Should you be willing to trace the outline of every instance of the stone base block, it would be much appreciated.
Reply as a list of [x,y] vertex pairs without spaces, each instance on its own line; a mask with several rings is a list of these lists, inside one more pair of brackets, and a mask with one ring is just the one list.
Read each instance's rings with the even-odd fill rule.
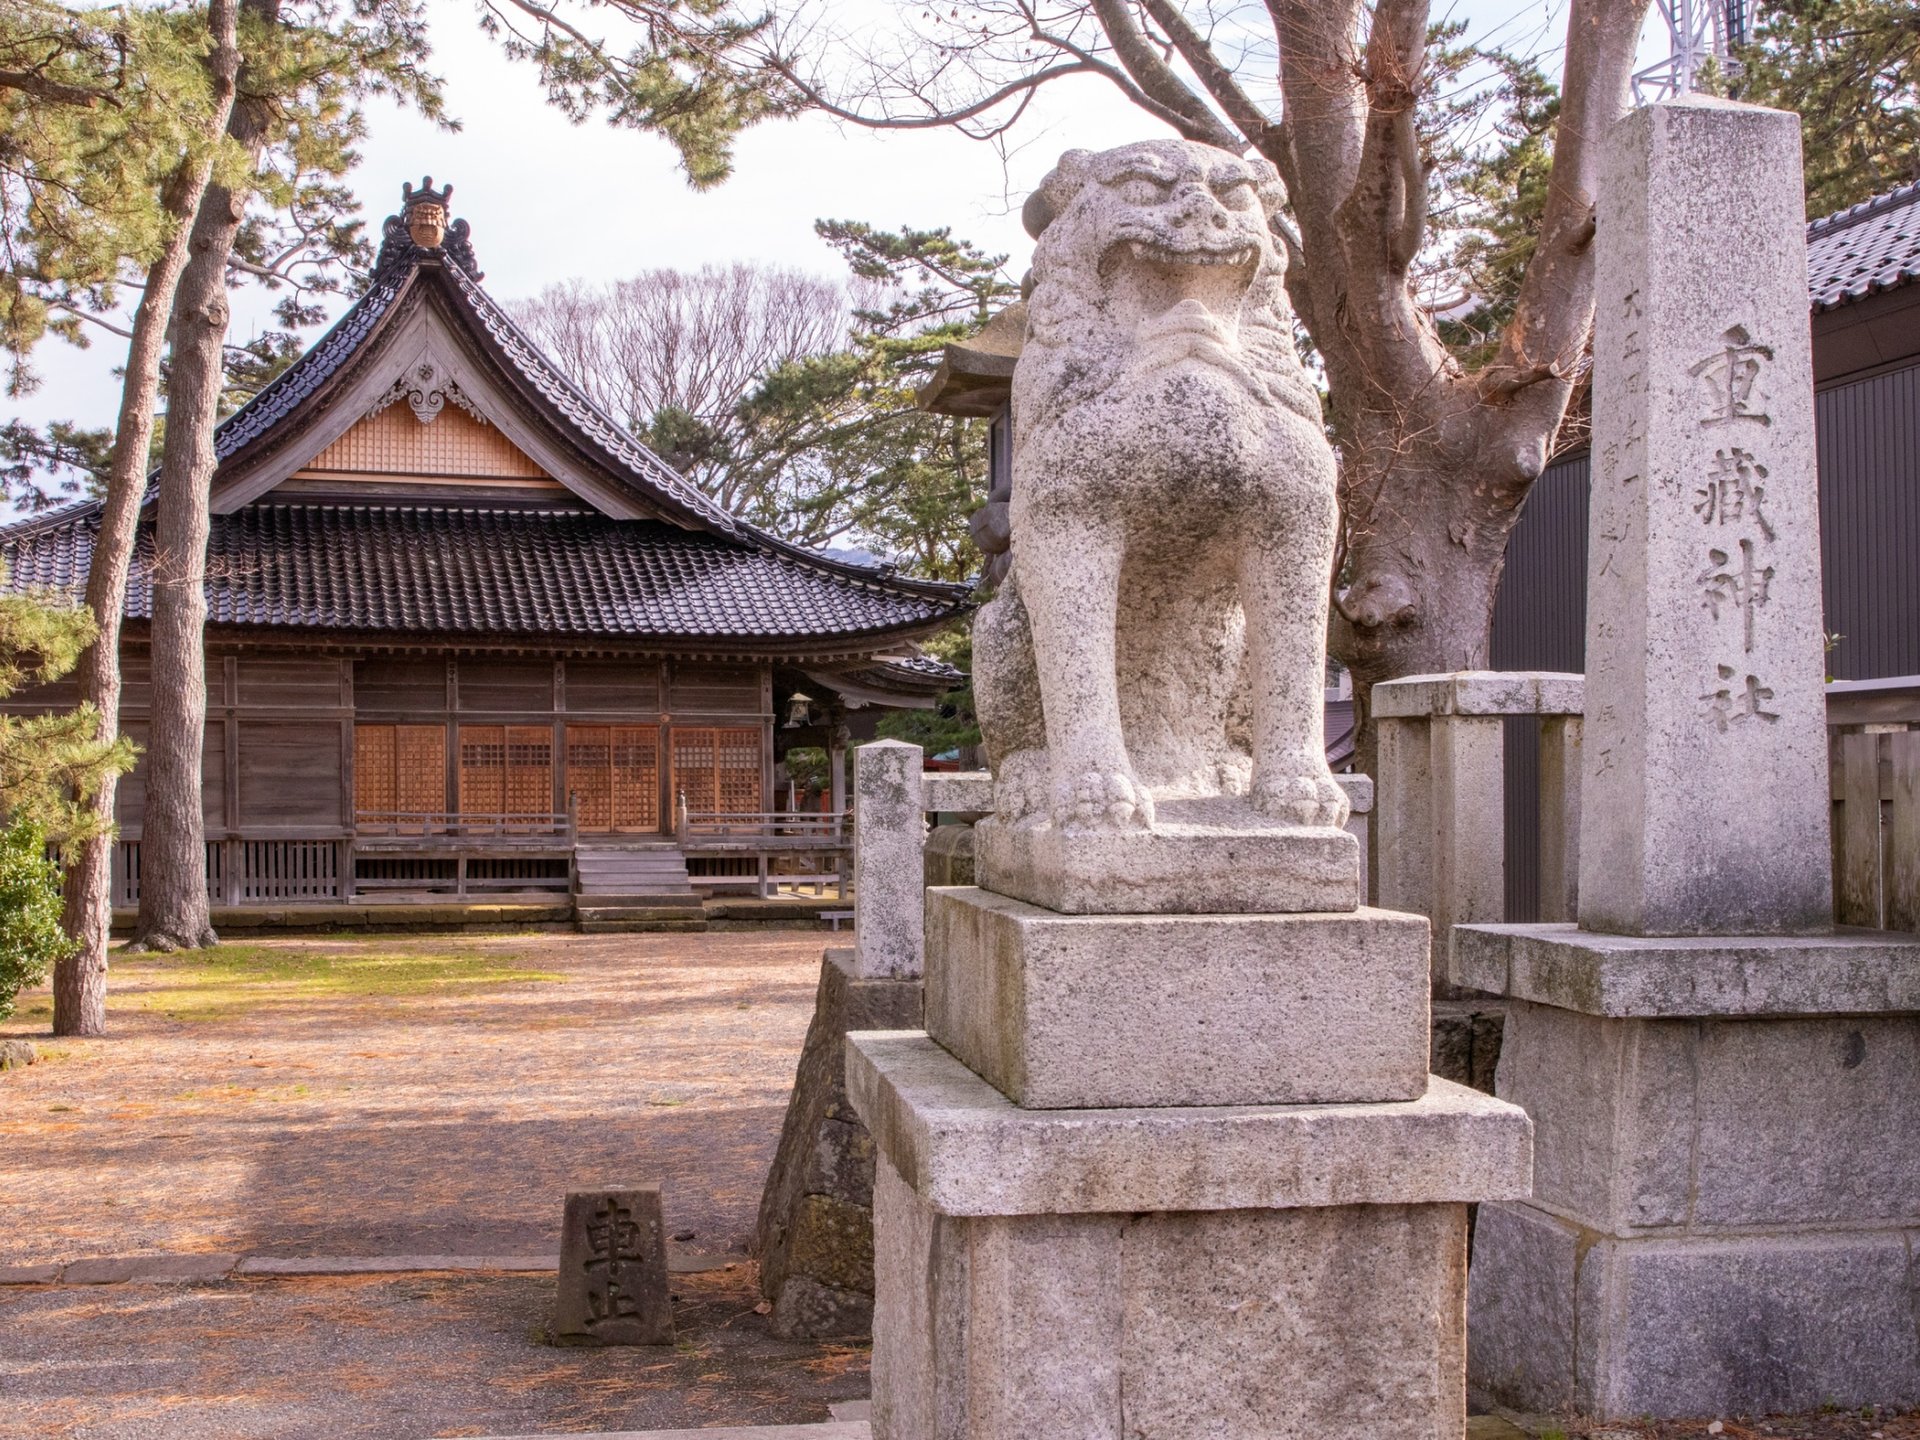
[[928,891],[927,1030],[943,1047],[1020,1106],[1035,1108],[1240,1105],[1414,1100],[1428,1084],[1428,922],[1422,917],[1365,909],[1337,914],[1113,916],[1061,914],[973,887]]
[[1493,1099],[1437,1081],[1423,1100],[1402,1104],[1037,1112],[1019,1110],[921,1034],[850,1037],[850,1092],[875,1122],[877,1255],[873,1427],[876,1440],[1188,1440],[1270,1440],[1278,1435],[1330,1440],[1457,1440],[1466,1427],[1463,1344],[1467,1199],[1524,1192],[1528,1179],[1525,1119]]
[[1346,831],[1332,828],[1278,827],[1233,796],[1212,799],[1161,802],[1153,830],[1067,834],[1048,824],[1008,824],[994,817],[977,825],[976,862],[979,882],[987,889],[1062,913],[1088,914],[1341,912],[1357,909],[1362,899],[1358,840]]
[[848,1101],[845,1089],[844,1040],[847,1031],[919,1024],[922,986],[918,980],[862,979],[852,974],[852,951],[840,949],[825,952],[814,1013],[803,1048],[776,1156],[763,1192],[755,1240],[763,1293],[774,1306],[770,1326],[784,1339],[867,1335],[871,1326],[873,1283],[872,1193],[875,1157],[871,1137]]
[[1475,1392],[1533,1412],[1566,1407],[1607,1418],[1699,1416],[1920,1404],[1920,1266],[1920,1230],[1867,1230],[1723,1235],[1604,1237],[1531,1204],[1497,1204],[1479,1209],[1469,1299],[1470,1378]]

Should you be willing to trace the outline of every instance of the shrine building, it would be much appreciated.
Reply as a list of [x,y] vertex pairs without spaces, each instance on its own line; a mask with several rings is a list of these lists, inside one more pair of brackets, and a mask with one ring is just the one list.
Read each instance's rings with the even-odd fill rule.
[[[228,905],[557,890],[596,873],[616,890],[764,885],[797,852],[833,852],[843,841],[848,728],[883,707],[930,707],[960,676],[913,645],[966,612],[966,590],[787,543],[719,507],[604,413],[537,348],[482,286],[468,229],[427,180],[387,222],[370,288],[307,353],[218,429],[209,550],[204,810],[213,901]],[[8,586],[82,594],[101,507],[88,502],[0,529]],[[123,730],[139,743],[147,733],[153,516],[143,516],[125,609]],[[137,901],[144,765],[119,784],[115,905]],[[797,745],[827,750],[832,780],[813,814],[795,815],[776,764]],[[76,701],[70,683],[15,696],[9,708],[28,711]]]

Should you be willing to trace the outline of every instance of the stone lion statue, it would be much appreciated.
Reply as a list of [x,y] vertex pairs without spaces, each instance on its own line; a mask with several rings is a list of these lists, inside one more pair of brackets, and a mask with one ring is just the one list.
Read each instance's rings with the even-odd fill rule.
[[1282,257],[1268,224],[1281,199],[1271,168],[1198,143],[1164,140],[1065,155],[1027,203],[1024,220],[1036,240],[1026,337],[1013,379],[1012,577],[975,620],[976,703],[997,781],[996,806],[1002,822],[1075,831],[1153,829],[1156,802],[1233,796],[1279,825],[1341,826],[1349,808],[1325,761],[1323,733],[1325,638],[1336,525],[1335,468],[1317,397],[1294,348]]

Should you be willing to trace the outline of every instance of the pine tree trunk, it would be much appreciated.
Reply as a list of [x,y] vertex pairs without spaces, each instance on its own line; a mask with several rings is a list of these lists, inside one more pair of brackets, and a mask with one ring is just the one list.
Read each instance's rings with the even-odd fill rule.
[[[153,431],[157,384],[168,319],[188,256],[193,221],[211,178],[214,143],[227,127],[234,100],[239,59],[234,0],[211,0],[208,15],[213,106],[208,118],[205,153],[183,163],[170,181],[164,204],[176,227],[165,250],[149,269],[132,328],[113,452],[87,581],[86,602],[98,625],[98,638],[80,660],[77,675],[81,702],[93,705],[99,717],[97,737],[108,744],[117,738],[121,682],[119,646],[125,595]],[[112,829],[118,776],[109,774],[91,803],[100,832],[71,846],[65,881],[64,929],[80,944],[74,955],[55,964],[53,1033],[94,1037],[104,1033],[111,903]]]
[[[173,311],[167,419],[158,490],[151,626],[152,687],[139,914],[132,948],[163,951],[217,944],[210,917],[202,801],[206,701],[204,652],[206,552],[210,526],[209,495],[215,465],[214,432],[224,377],[224,348],[230,316],[225,271],[248,201],[246,192],[211,183],[199,206]],[[236,101],[227,132],[256,161],[270,121],[267,98],[250,96]],[[243,0],[243,7],[272,21],[278,13],[274,0]]]

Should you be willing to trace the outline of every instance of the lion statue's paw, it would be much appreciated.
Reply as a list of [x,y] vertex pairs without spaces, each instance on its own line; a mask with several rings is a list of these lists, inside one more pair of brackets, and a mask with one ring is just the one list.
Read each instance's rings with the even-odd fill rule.
[[1116,768],[1109,770],[1089,770],[1059,786],[1054,811],[1055,822],[1068,830],[1150,830],[1154,817],[1152,800],[1145,788],[1125,769]]
[[1047,752],[1043,749],[1028,749],[1013,752],[1003,757],[995,773],[994,793],[996,812],[1000,819],[1011,825],[1044,824],[1048,817],[1051,776]]
[[1343,789],[1329,776],[1294,776],[1255,778],[1249,795],[1256,809],[1266,815],[1292,825],[1319,827],[1339,827],[1345,825],[1350,813],[1350,804]]

